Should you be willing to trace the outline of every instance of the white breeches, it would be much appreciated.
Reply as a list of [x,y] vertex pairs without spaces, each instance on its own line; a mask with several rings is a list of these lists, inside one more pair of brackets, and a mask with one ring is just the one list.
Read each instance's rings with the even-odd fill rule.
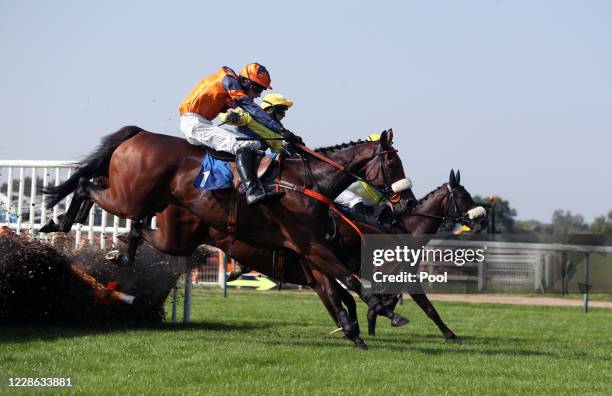
[[186,113],[180,117],[180,128],[189,143],[195,145],[203,145],[218,151],[222,151],[234,154],[241,148],[248,148],[254,150],[260,149],[260,143],[256,140],[239,141],[235,138],[242,137],[248,137],[235,131],[224,129],[212,124],[209,120],[197,113]]
[[363,203],[363,198],[357,195],[351,191],[347,189],[342,192],[334,201],[337,204],[348,207],[352,209],[357,203]]

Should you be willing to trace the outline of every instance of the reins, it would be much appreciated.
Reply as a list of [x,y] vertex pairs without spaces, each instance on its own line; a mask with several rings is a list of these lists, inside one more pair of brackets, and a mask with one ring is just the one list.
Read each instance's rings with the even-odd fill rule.
[[[323,203],[329,207],[329,209],[337,215],[357,232],[360,237],[361,241],[365,244],[364,236],[358,226],[335,206],[333,200],[309,188],[291,183],[281,180],[281,158],[279,155],[279,171],[277,176],[275,188],[278,192],[280,187],[287,189],[300,192]],[[365,181],[364,179],[353,172],[349,171],[346,167],[315,151],[302,144],[294,143],[297,148],[307,154],[321,161],[350,176],[357,181]],[[379,153],[381,160],[381,167],[384,168],[383,155],[392,150],[387,150]],[[385,183],[385,187],[388,188],[386,175],[383,168],[383,178]]]
[[342,165],[306,146],[295,142],[294,146],[308,154],[330,165],[338,170],[343,172],[349,175],[358,181],[364,181],[363,178],[348,170]]

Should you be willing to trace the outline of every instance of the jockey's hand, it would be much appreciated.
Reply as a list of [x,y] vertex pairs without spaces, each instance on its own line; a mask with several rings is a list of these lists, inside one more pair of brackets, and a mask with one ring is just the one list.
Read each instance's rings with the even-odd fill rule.
[[280,132],[280,133],[283,138],[288,142],[294,144],[304,144],[302,138],[290,131],[286,129],[285,129]]
[[240,121],[241,117],[238,113],[234,112],[228,112],[228,113],[225,119],[225,122],[231,124],[235,125]]

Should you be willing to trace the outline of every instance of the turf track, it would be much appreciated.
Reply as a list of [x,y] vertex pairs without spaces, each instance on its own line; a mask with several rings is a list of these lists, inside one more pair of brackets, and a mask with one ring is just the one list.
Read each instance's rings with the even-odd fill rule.
[[[355,350],[343,337],[326,335],[333,327],[319,300],[309,292],[271,292],[231,291],[228,300],[217,290],[196,289],[191,325],[166,324],[153,328],[88,328],[7,326],[0,328],[0,375],[9,376],[72,376],[78,390],[88,393],[131,394],[193,393],[210,394],[349,394],[514,394],[518,393],[557,394],[612,394],[612,309],[595,309],[586,316],[576,307],[540,307],[436,302],[439,311],[450,327],[464,339],[459,345],[446,343],[432,323],[408,300],[399,310],[413,321],[402,329],[391,328],[386,321],[380,321],[378,337],[364,337],[370,348],[367,352]],[[15,392],[0,387],[0,394],[22,394],[30,391],[22,389]],[[364,317],[364,307],[360,304],[360,317]]]

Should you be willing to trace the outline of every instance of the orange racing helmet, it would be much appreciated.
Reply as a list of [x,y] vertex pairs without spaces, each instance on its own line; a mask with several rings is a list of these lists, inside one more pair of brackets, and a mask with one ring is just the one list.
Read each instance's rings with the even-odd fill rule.
[[266,68],[262,65],[258,63],[250,63],[243,68],[240,73],[240,76],[244,77],[268,89],[272,89],[270,75]]

